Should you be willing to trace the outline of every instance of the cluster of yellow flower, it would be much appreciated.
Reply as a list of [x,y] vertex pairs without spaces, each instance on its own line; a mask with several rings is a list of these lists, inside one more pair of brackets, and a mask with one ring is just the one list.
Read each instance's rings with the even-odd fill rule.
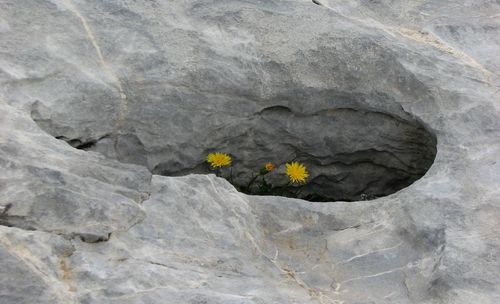
[[[293,162],[289,163],[286,163],[286,170],[285,172],[292,183],[305,183],[309,175],[306,167],[302,164],[298,162]],[[216,169],[231,165],[231,157],[227,154],[219,152],[215,152],[213,153],[209,153],[207,157],[207,162],[211,165],[212,169]],[[264,170],[271,173],[275,168],[274,164],[270,162],[264,165]]]

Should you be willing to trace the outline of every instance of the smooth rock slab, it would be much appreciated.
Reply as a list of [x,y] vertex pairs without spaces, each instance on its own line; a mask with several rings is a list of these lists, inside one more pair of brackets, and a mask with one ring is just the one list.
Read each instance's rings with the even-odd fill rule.
[[[399,303],[409,303],[413,300],[432,299],[432,289],[439,285],[437,268],[444,249],[444,229],[419,231],[407,216],[393,217],[391,204],[386,204],[384,210],[377,210],[374,203],[304,206],[303,201],[278,198],[260,198],[243,196],[225,181],[212,175],[194,175],[180,178],[153,177],[151,198],[144,203],[146,219],[125,232],[115,232],[107,242],[88,244],[77,239],[71,242],[54,236],[60,243],[46,245],[50,250],[41,252],[27,237],[15,241],[23,250],[13,248],[13,241],[3,243],[5,254],[29,250],[35,253],[33,260],[3,261],[6,265],[29,266],[34,263],[56,272],[53,276],[57,284],[67,284],[60,303],[146,303],[168,301],[172,303],[301,303],[321,301],[325,303],[341,303],[347,299],[351,301],[383,300],[388,298]],[[17,272],[16,279],[45,279],[45,274]],[[36,290],[19,298],[24,303],[42,291]],[[16,235],[16,231],[3,228],[4,237]],[[50,235],[22,231],[23,235],[45,237]],[[64,252],[56,254],[58,246],[66,248]],[[56,257],[61,255],[59,265],[54,265]],[[345,211],[346,207],[356,215]],[[372,239],[365,235],[378,236]],[[339,219],[337,213],[344,213]]]
[[[45,272],[16,270],[13,278],[20,281],[29,279],[35,288],[29,293],[17,294],[16,303],[28,303],[41,294],[52,303],[217,303],[441,303],[452,289],[445,276],[446,254],[457,253],[447,241],[444,225],[430,227],[417,224],[409,211],[401,208],[401,201],[321,204],[275,197],[251,197],[240,194],[226,181],[211,175],[192,175],[185,177],[153,177],[150,199],[144,203],[145,219],[127,231],[113,233],[109,241],[98,243],[86,243],[78,239],[70,241],[46,233],[21,231],[15,228],[2,228],[2,254],[17,257],[2,259],[6,270],[12,267],[45,269],[50,270],[49,283]],[[35,289],[44,284],[52,284],[49,289]],[[455,296],[449,302],[457,303]],[[45,243],[41,249],[39,242]]]

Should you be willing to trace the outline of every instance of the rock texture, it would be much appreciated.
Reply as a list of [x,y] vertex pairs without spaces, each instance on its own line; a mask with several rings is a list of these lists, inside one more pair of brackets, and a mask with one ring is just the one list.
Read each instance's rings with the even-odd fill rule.
[[[5,70],[11,73],[23,66],[23,56],[43,56],[43,61],[35,61],[26,73],[41,74],[40,81],[20,91],[17,82],[7,86],[7,101],[29,103],[32,117],[45,131],[57,138],[65,140],[75,147],[99,152],[122,161],[146,166],[157,175],[183,175],[189,173],[209,173],[204,157],[214,149],[231,153],[234,159],[233,174],[236,185],[243,186],[264,163],[272,161],[278,164],[293,160],[304,162],[311,170],[311,182],[305,190],[333,200],[358,200],[363,195],[374,197],[392,194],[424,175],[435,157],[435,138],[420,122],[402,107],[405,103],[430,99],[427,88],[397,61],[397,50],[377,42],[381,33],[366,33],[367,29],[352,25],[349,20],[332,21],[332,13],[313,4],[271,3],[242,3],[184,4],[158,3],[158,8],[136,4],[81,4],[64,1],[57,6],[49,3],[35,5],[40,14],[58,13],[48,24],[43,17],[34,22],[47,33],[43,41],[33,41],[29,35],[21,35],[30,41],[23,42],[8,36],[28,31],[25,25],[32,17],[15,11],[24,7],[6,7],[7,21],[13,29],[5,37],[7,52],[22,52]],[[279,31],[291,31],[299,14],[302,19],[300,33],[292,39],[287,34],[276,36]],[[284,185],[287,179],[276,177],[275,185]],[[323,23],[310,26],[308,20],[318,19]],[[54,87],[62,87],[57,96],[52,94]],[[269,32],[269,24],[278,29]],[[384,82],[377,81],[384,74]]]
[[[500,107],[499,103],[500,5],[494,1],[472,1],[458,5],[453,1],[421,0],[411,2],[350,0],[278,1],[179,1],[5,0],[0,3],[0,231],[0,303],[365,303],[500,303]],[[358,200],[362,194],[391,195],[368,201],[318,203],[280,197],[246,196],[215,175],[181,175],[207,172],[203,159],[210,150],[223,150],[234,155],[237,183],[248,178],[244,173],[269,160],[280,162],[296,159],[306,162],[312,173],[309,189],[335,199]]]

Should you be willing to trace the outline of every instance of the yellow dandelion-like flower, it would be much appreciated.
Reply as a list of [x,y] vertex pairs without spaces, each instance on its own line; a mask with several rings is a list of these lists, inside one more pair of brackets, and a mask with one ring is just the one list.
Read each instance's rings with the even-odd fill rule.
[[213,169],[218,168],[226,166],[229,166],[231,163],[231,157],[227,154],[219,152],[215,152],[213,153],[209,153],[207,157],[207,161],[211,166]]
[[291,163],[287,163],[286,166],[286,173],[288,176],[291,182],[298,183],[305,183],[307,178],[309,175],[306,168],[303,164],[297,162],[293,162]]
[[267,163],[266,163],[264,167],[266,171],[270,172],[271,171],[275,169],[275,167],[273,163],[269,162]]

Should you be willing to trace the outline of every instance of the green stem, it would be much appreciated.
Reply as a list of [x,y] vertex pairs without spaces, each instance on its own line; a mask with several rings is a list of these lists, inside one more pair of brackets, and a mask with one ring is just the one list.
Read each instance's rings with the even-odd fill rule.
[[302,192],[302,190],[300,187],[295,193],[296,198],[299,198],[299,196]]
[[263,195],[268,194],[269,190],[268,189],[268,185],[265,179],[265,175],[262,175],[262,180],[258,190],[258,193],[256,194]]
[[255,175],[250,181],[247,186],[247,189],[250,193],[250,188],[253,184],[259,175]]

